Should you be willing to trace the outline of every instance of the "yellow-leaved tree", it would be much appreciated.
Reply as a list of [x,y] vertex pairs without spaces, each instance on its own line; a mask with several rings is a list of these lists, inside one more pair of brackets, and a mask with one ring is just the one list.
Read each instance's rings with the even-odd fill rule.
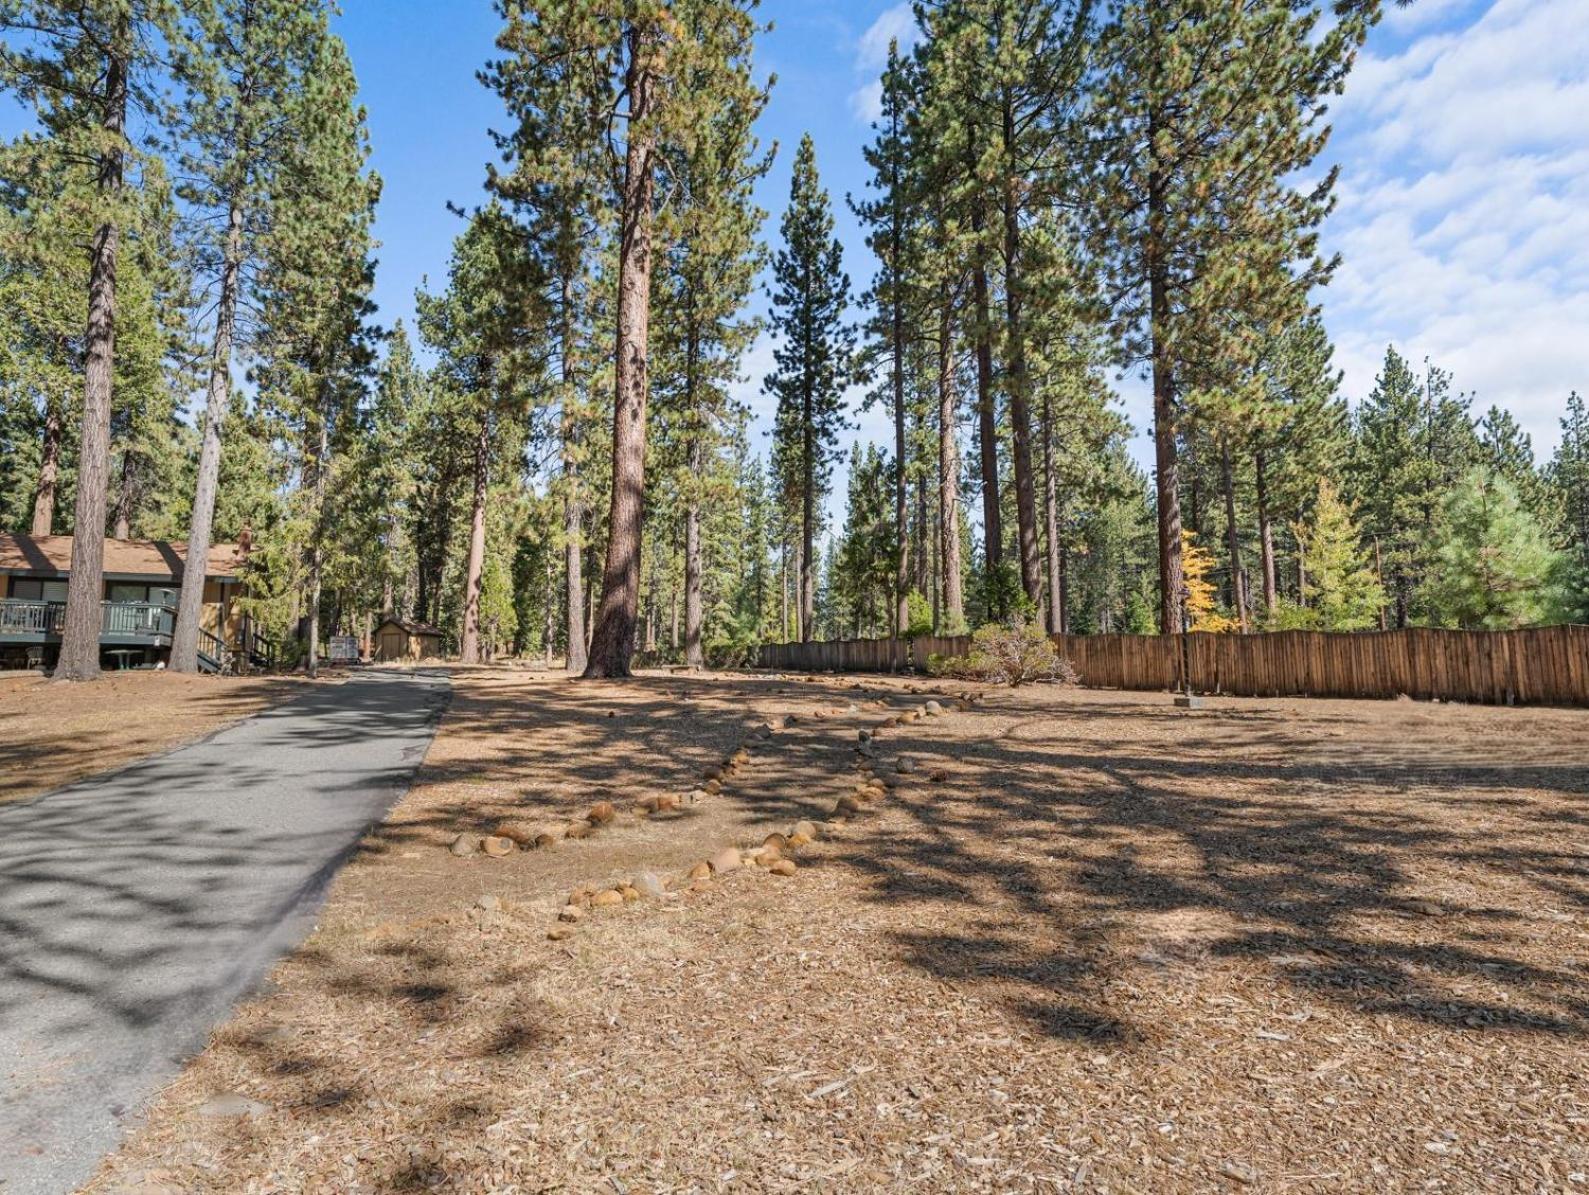
[[1239,625],[1218,607],[1215,596],[1215,585],[1206,578],[1215,564],[1211,553],[1197,543],[1195,533],[1182,528],[1182,559],[1183,581],[1187,594],[1187,612],[1191,630],[1222,633],[1235,631]]

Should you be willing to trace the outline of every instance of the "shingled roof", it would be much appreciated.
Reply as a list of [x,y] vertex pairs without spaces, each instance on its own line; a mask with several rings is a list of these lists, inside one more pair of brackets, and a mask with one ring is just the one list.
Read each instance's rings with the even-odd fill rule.
[[[106,538],[104,546],[104,574],[108,577],[180,579],[187,555],[187,543],[178,541],[121,540]],[[74,537],[67,535],[36,536],[0,533],[0,572],[65,575],[70,573]],[[221,580],[239,576],[244,559],[240,546],[234,542],[211,545],[205,576]]]

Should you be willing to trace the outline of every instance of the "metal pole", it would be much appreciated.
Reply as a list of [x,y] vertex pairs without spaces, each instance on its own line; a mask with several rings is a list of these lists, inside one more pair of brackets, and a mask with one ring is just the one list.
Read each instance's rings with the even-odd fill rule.
[[1180,611],[1181,633],[1181,662],[1182,694],[1176,698],[1175,704],[1178,708],[1193,709],[1202,708],[1202,699],[1194,695],[1190,673],[1190,651],[1189,644],[1190,624],[1189,603],[1190,595],[1189,588],[1183,585],[1178,594]]

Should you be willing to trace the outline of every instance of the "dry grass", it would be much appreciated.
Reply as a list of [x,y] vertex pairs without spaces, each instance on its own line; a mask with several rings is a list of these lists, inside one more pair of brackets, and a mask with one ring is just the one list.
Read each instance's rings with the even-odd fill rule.
[[[566,943],[545,936],[568,889],[652,869],[672,877],[725,842],[747,845],[800,816],[823,815],[856,779],[856,728],[924,698],[889,680],[657,677],[602,687],[506,671],[459,674],[456,698],[417,787],[339,880],[318,931],[176,1082],[91,1189],[141,1181],[144,1191],[1202,1191],[1573,1190],[1589,1186],[1589,1100],[1582,1075],[1589,1015],[1588,713],[1379,703],[1227,700],[1186,715],[1157,695],[991,689],[974,709],[883,730],[875,754],[884,774],[902,754],[915,762],[888,797],[802,853],[795,877],[735,871],[702,892],[590,914]],[[592,838],[494,861],[447,854],[454,832],[489,829],[502,813],[553,823],[591,804],[683,789],[743,741],[753,759],[724,789],[667,820],[623,819]],[[223,1091],[260,1101],[255,1118],[205,1117],[202,1105]],[[763,716],[803,715],[766,742],[748,736]]]
[[23,799],[82,778],[109,771],[201,737],[293,694],[301,682],[278,678],[222,678],[183,675],[162,671],[107,672],[97,683],[73,684],[52,682],[33,672],[0,676],[0,802]]

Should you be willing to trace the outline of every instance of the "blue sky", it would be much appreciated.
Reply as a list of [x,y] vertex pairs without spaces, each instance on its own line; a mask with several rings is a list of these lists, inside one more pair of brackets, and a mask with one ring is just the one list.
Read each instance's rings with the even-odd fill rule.
[[[1589,0],[1419,0],[1411,9],[1393,9],[1375,32],[1334,114],[1336,130],[1325,159],[1342,167],[1338,208],[1326,227],[1326,248],[1343,254],[1342,269],[1322,297],[1350,398],[1366,394],[1389,341],[1417,362],[1426,356],[1455,373],[1456,387],[1513,409],[1543,457],[1556,442],[1558,418],[1569,390],[1589,387]],[[444,204],[474,201],[491,147],[484,130],[501,119],[494,100],[473,78],[490,51],[497,22],[488,4],[400,0],[346,0],[340,27],[350,47],[368,105],[377,167],[387,179],[378,232],[383,242],[378,294],[385,320],[412,312],[412,291],[426,273],[439,280],[457,223]],[[875,82],[890,36],[910,37],[909,7],[903,3],[766,0],[761,11],[775,26],[758,45],[758,69],[778,77],[760,132],[781,151],[760,192],[770,238],[785,200],[793,147],[805,130],[815,137],[820,170],[831,191],[857,294],[872,266],[843,198],[866,184],[861,151],[875,104]],[[772,360],[766,339],[749,353],[741,393],[765,430],[771,419],[759,385]],[[1127,377],[1119,383],[1125,408],[1139,429],[1147,424],[1144,387]],[[859,436],[887,440],[881,411],[860,416]],[[1139,433],[1133,449],[1147,463],[1146,441]]]

